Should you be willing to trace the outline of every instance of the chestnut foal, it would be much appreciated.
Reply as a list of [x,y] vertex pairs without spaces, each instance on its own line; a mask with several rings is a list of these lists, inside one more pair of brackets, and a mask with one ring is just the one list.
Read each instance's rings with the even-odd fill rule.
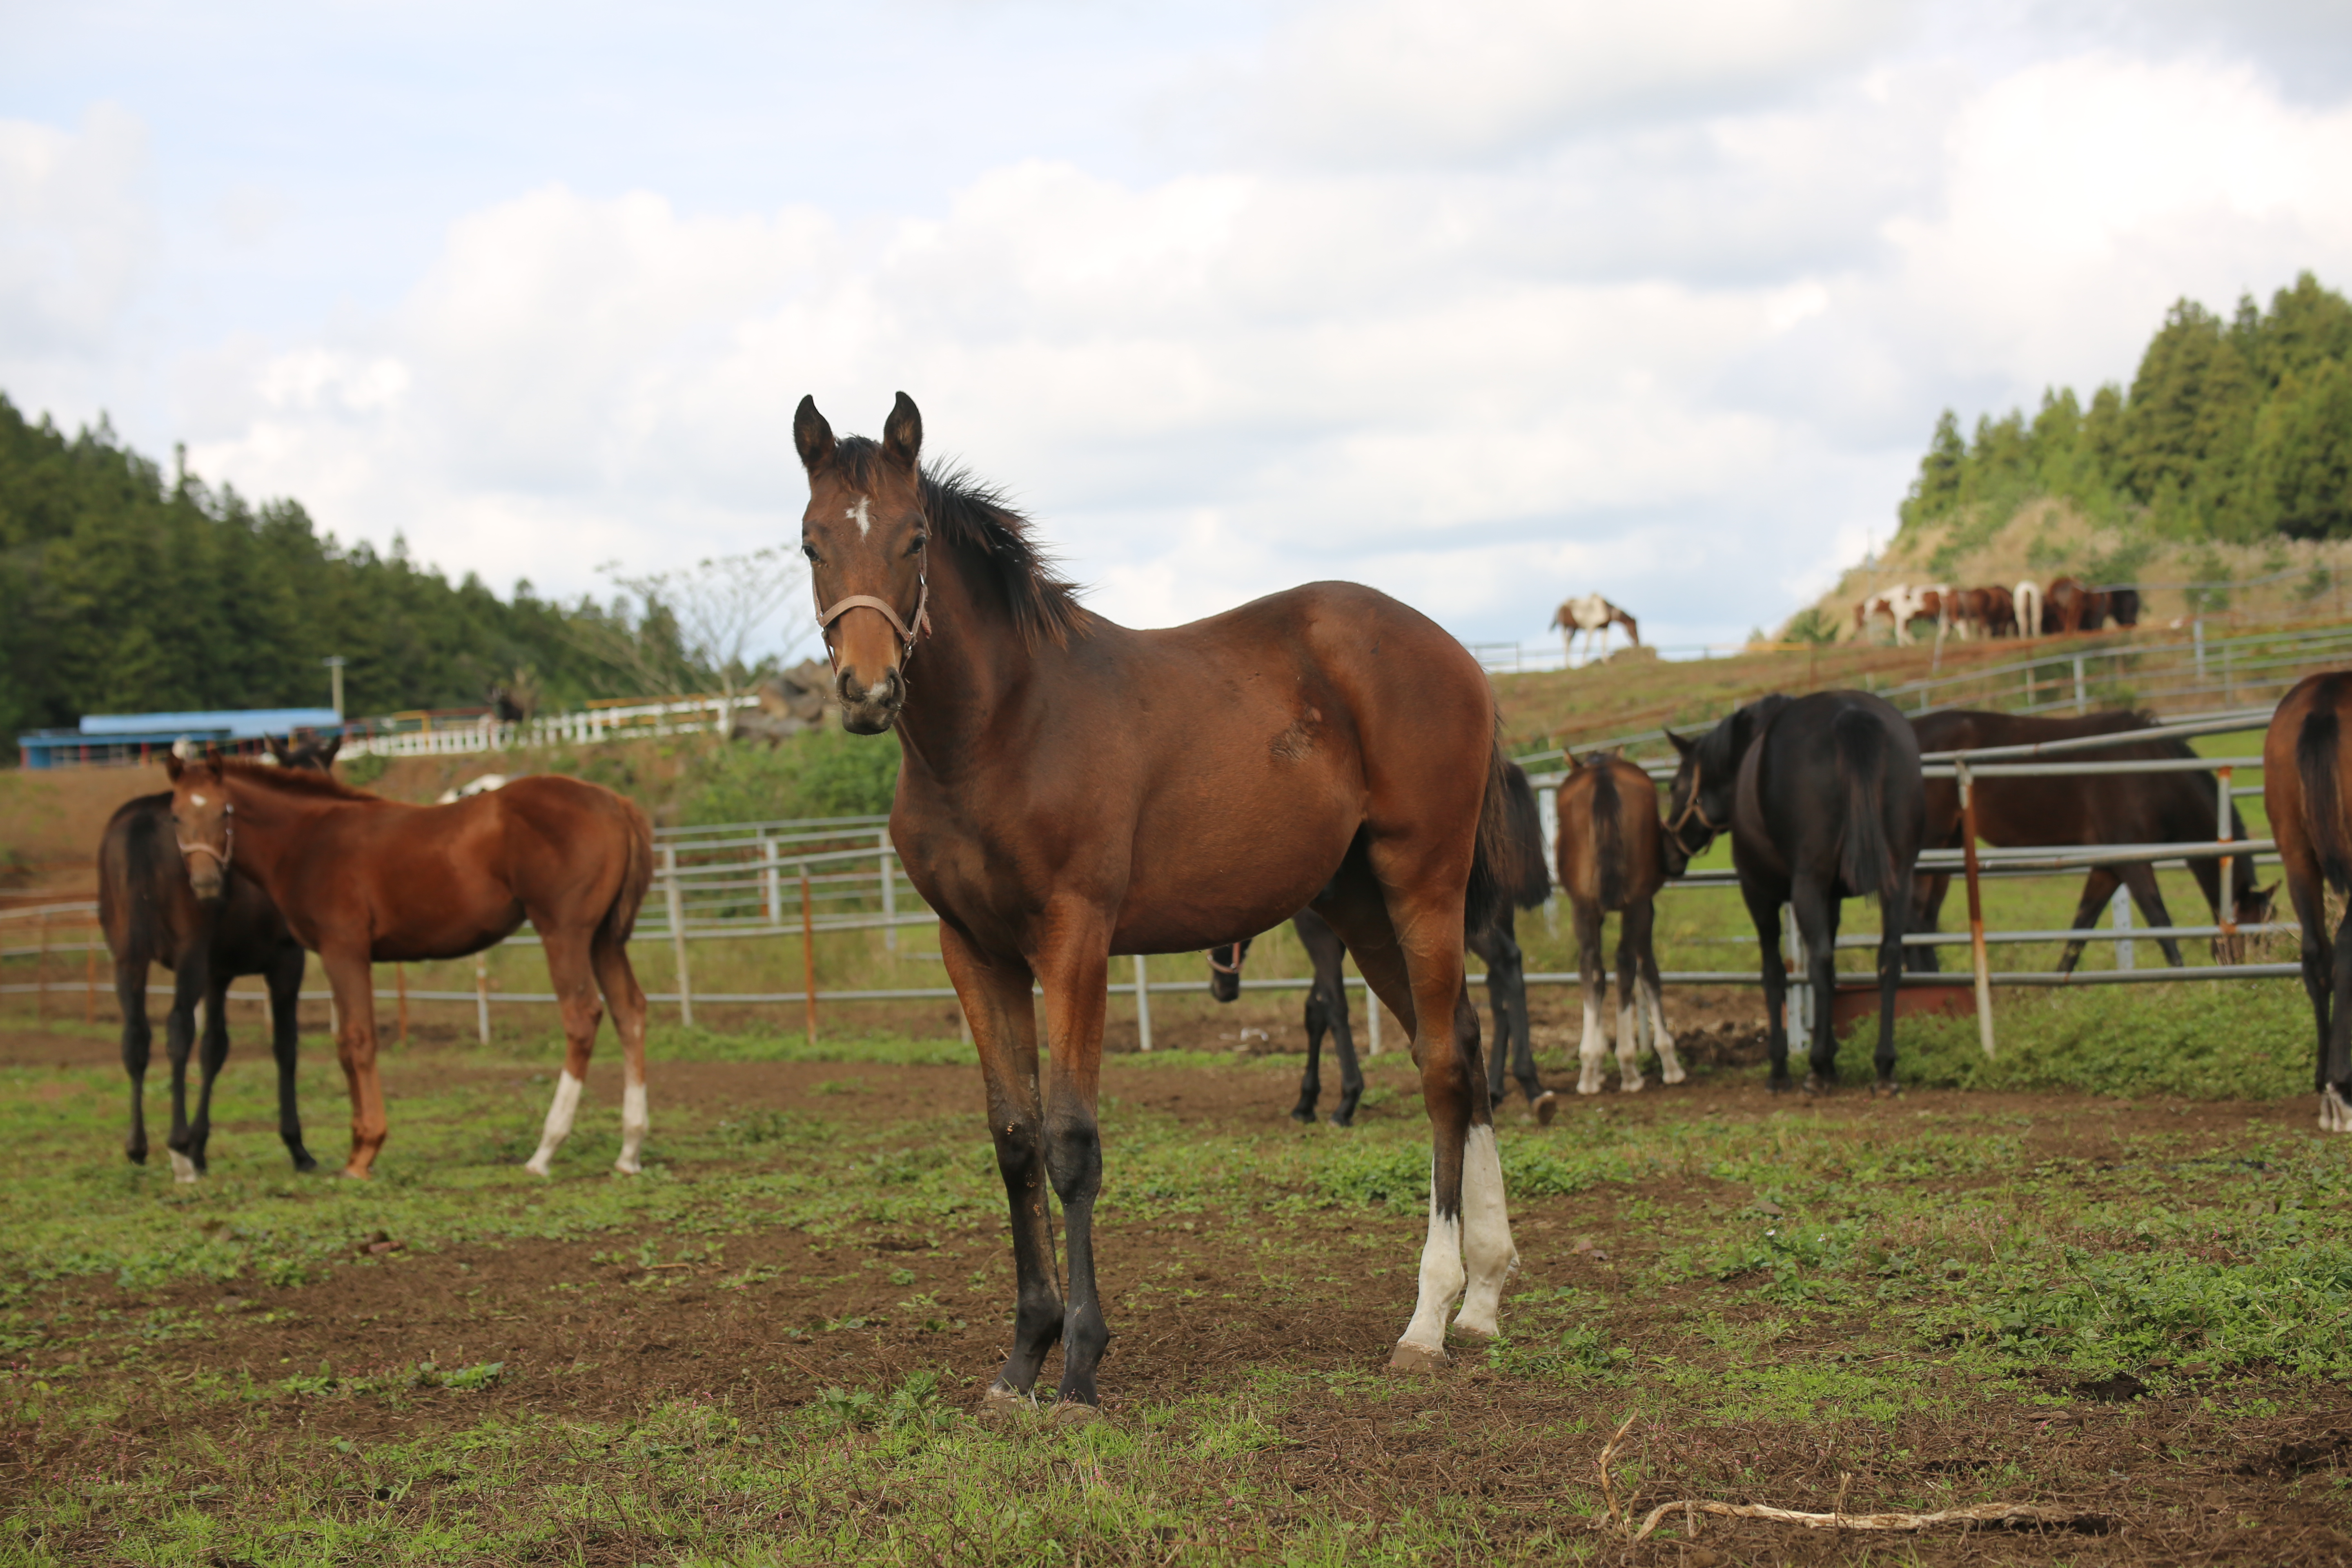
[[352,1100],[352,1148],[345,1176],[366,1177],[387,1133],[377,1061],[371,963],[458,958],[494,945],[530,920],[541,937],[570,1047],[531,1171],[542,1175],[572,1125],[601,1015],[597,991],[611,1007],[624,1049],[623,1148],[615,1168],[635,1174],[648,1124],[644,1065],[646,1005],[625,948],[653,873],[651,828],[642,810],[610,790],[559,775],[536,775],[451,805],[416,806],[384,800],[320,774],[262,767],[210,754],[199,762],[167,758],[175,832],[197,897],[216,899],[232,873],[260,885],[301,945],[320,953],[339,1012],[338,1050]]

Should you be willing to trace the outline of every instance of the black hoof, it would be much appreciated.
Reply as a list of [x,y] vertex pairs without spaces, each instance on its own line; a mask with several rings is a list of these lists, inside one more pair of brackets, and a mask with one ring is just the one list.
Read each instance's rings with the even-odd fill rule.
[[1352,1112],[1335,1112],[1328,1119],[1330,1125],[1341,1128],[1352,1128]]
[[1817,1073],[1808,1071],[1802,1086],[1802,1092],[1809,1097],[1825,1096],[1832,1092],[1834,1086],[1833,1080],[1826,1079]]
[[293,1166],[298,1173],[308,1173],[315,1172],[318,1167],[318,1162],[315,1157],[306,1152],[293,1155]]
[[1294,1108],[1290,1114],[1291,1119],[1303,1124],[1312,1124],[1316,1119],[1316,1113],[1311,1106]]
[[144,1166],[148,1159],[148,1151],[143,1145],[134,1147],[126,1147],[125,1152],[128,1159],[132,1163]]

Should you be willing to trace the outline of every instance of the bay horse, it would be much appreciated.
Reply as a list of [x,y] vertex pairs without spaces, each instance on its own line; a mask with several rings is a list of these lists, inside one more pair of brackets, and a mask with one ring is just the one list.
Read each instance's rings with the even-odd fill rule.
[[1686,1079],[1664,1016],[1659,968],[1654,952],[1654,897],[1666,879],[1666,864],[1656,787],[1643,770],[1613,752],[1575,759],[1557,795],[1559,881],[1573,906],[1584,999],[1579,1093],[1601,1092],[1607,1052],[1601,1026],[1607,993],[1603,921],[1609,912],[1620,913],[1619,991],[1616,1040],[1621,1091],[1639,1091],[1645,1082],[1638,1059],[1644,1022],[1650,1026],[1664,1080],[1671,1086]]
[[[2000,847],[2179,843],[2214,837],[2219,807],[2210,775],[2192,772],[2103,775],[1979,778],[1974,784],[1978,837]],[[2154,728],[2159,721],[2144,711],[2116,710],[2083,716],[2032,716],[1985,710],[1947,710],[1910,720],[1922,752],[1936,752],[2037,743]],[[2070,926],[2082,931],[2094,927],[2119,885],[2126,889],[2146,921],[2160,929],[2172,924],[2152,865],[2142,864],[2090,868]],[[1955,779],[1927,779],[1927,847],[1957,848],[1963,843],[1962,815]],[[2239,924],[2263,924],[2273,918],[2274,888],[2258,888],[2253,855],[2233,857],[2231,921]],[[2158,737],[2085,753],[2095,761],[2182,760],[2197,754],[2184,739]],[[1914,880],[1912,930],[1936,931],[1952,873],[1922,872]],[[2196,858],[2187,863],[2217,924],[2221,920],[2220,861]],[[1931,973],[1940,967],[1934,946],[1909,949],[1910,968]],[[2086,943],[2075,940],[2064,948],[2056,972],[2069,974],[2079,961]],[[2170,966],[2185,962],[2176,939],[2155,938]],[[2236,962],[2232,951],[2218,937],[2213,944],[2217,961]],[[2246,838],[2244,822],[2231,806],[2232,837]]]
[[1568,658],[1573,658],[1577,634],[1587,634],[1589,654],[1606,646],[1608,629],[1613,625],[1624,627],[1632,646],[1640,646],[1637,622],[1633,616],[1597,593],[1562,601],[1547,627],[1562,631]]
[[1668,874],[1677,876],[1723,832],[1730,832],[1739,886],[1759,936],[1769,1033],[1770,1089],[1789,1088],[1780,906],[1791,905],[1807,958],[1812,1007],[1807,1093],[1832,1088],[1837,1041],[1830,1018],[1835,982],[1834,942],[1843,898],[1877,895],[1883,919],[1877,964],[1881,1000],[1875,1062],[1878,1087],[1894,1089],[1894,1023],[1913,868],[1926,827],[1918,743],[1906,718],[1884,699],[1858,690],[1828,690],[1793,699],[1775,693],[1743,707],[1696,742],[1667,732],[1681,758],[1673,786],[1665,848]]
[[[1538,1121],[1549,1125],[1557,1110],[1558,1096],[1543,1087],[1534,1061],[1521,949],[1516,940],[1516,910],[1539,908],[1550,894],[1538,804],[1523,768],[1506,761],[1507,847],[1501,868],[1508,881],[1485,926],[1465,932],[1465,945],[1486,963],[1489,1005],[1495,1018],[1496,1049],[1486,1054],[1489,1100],[1497,1106],[1507,1098],[1506,1069],[1517,1079]],[[1309,906],[1293,917],[1292,925],[1309,958],[1313,974],[1303,1010],[1308,1049],[1293,1119],[1312,1123],[1320,1096],[1320,1044],[1329,1032],[1341,1072],[1341,1095],[1329,1121],[1336,1126],[1350,1126],[1365,1086],[1354,1044],[1343,967],[1346,946],[1329,924]],[[1209,950],[1211,994],[1220,1003],[1238,998],[1242,969],[1252,938]]]
[[[940,918],[941,953],[973,1035],[1011,1218],[1018,1290],[1012,1348],[988,1397],[1025,1401],[1054,1343],[1064,1352],[1058,1395],[1075,1420],[1091,1415],[1108,1334],[1097,1285],[1092,1219],[1103,1167],[1097,1110],[1109,956],[1199,952],[1314,907],[1344,940],[1368,982],[1412,1036],[1433,1134],[1431,1212],[1414,1311],[1389,1364],[1412,1370],[1444,1362],[1446,1311],[1465,1332],[1491,1336],[1514,1250],[1462,940],[1497,898],[1503,771],[1486,676],[1461,644],[1426,617],[1370,588],[1331,582],[1295,588],[1185,626],[1129,630],[1084,609],[1003,497],[960,472],[922,466],[920,413],[901,393],[877,441],[836,437],[810,397],[797,405],[793,436],[811,490],[801,534],[847,731],[866,735],[895,728],[903,752],[890,831],[911,881]],[[1045,1184],[1063,1202],[1069,1295],[1056,1289]],[[1042,1084],[1033,983],[1042,984],[1050,1065]]]
[[2101,630],[2104,626],[2110,607],[2106,593],[2088,587],[2072,575],[2063,575],[2051,581],[2043,596],[2041,628],[2045,634],[2068,635]]
[[[165,1018],[166,1047],[172,1073],[173,1121],[166,1146],[176,1181],[192,1184],[207,1172],[211,1096],[230,1048],[225,1003],[234,978],[260,974],[268,989],[272,1055],[277,1062],[279,1134],[297,1171],[312,1172],[317,1162],[304,1145],[297,1100],[299,992],[306,959],[276,908],[256,884],[241,880],[225,887],[216,900],[200,899],[192,886],[173,825],[169,792],[133,798],[112,813],[98,849],[100,921],[110,952],[122,1027],[120,1048],[131,1088],[131,1118],[124,1151],[133,1163],[145,1164],[149,1152],[142,1092],[152,1047],[147,998],[151,965],[160,963],[174,975],[173,996]],[[341,742],[339,735],[267,743],[281,766],[328,771]],[[196,1108],[192,1118],[187,1110],[187,1064],[195,1045],[195,1011],[200,999],[205,1005]]]
[[2324,1131],[2352,1132],[2352,1010],[2332,1006],[2336,998],[2352,996],[2352,916],[2341,921],[2331,941],[2327,927],[2327,894],[2352,900],[2352,815],[2347,815],[2347,773],[2352,773],[2352,672],[2336,671],[2305,677],[2282,700],[2267,729],[2263,748],[2265,808],[2301,929],[2301,975],[2314,1013],[2317,1042],[2315,1085],[2319,1096],[2318,1125]]
[[457,958],[494,946],[529,920],[541,938],[568,1043],[567,1060],[530,1169],[541,1176],[572,1125],[601,1015],[598,989],[612,1010],[624,1051],[623,1141],[616,1170],[635,1174],[648,1122],[644,1066],[646,1005],[625,946],[653,875],[651,827],[641,809],[609,789],[561,775],[533,775],[454,805],[421,806],[387,801],[324,775],[267,767],[208,753],[198,761],[167,757],[173,820],[196,896],[216,898],[234,879],[258,884],[302,946],[320,954],[339,1013],[338,1051],[352,1103],[352,1145],[345,1176],[367,1177],[388,1131],[378,1068],[372,963]]

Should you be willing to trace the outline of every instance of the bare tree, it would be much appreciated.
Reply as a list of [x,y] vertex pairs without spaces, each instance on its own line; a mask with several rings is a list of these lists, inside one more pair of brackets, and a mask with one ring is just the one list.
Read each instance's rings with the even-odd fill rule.
[[[745,554],[706,558],[691,565],[661,572],[632,574],[612,562],[597,570],[637,605],[634,625],[626,611],[590,626],[591,652],[641,682],[648,695],[682,696],[707,691],[727,700],[730,719],[734,701],[778,668],[782,657],[803,642],[815,628],[804,563],[796,552],[771,547]],[[722,721],[715,733],[723,743],[729,724]]]

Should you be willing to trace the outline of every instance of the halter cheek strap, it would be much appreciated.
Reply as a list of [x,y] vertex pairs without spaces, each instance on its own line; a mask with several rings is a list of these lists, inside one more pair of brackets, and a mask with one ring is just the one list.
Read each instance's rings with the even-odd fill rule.
[[1667,832],[1680,843],[1682,827],[1695,816],[1702,827],[1711,836],[1720,835],[1722,828],[1709,818],[1703,808],[1701,797],[1703,787],[1703,767],[1694,761],[1691,791],[1685,807],[1667,826]]

